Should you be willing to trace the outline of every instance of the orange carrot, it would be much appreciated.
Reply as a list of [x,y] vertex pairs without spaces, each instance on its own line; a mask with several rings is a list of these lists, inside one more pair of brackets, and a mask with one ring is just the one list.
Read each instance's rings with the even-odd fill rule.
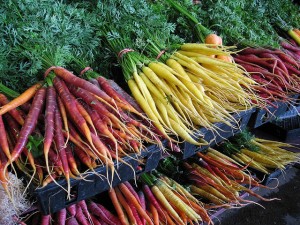
[[129,201],[133,203],[133,204],[136,208],[139,214],[140,215],[144,218],[146,219],[147,223],[153,225],[153,223],[152,221],[145,211],[141,206],[138,201],[134,196],[129,190],[126,186],[126,185],[122,183],[118,185],[118,186],[124,195],[128,202]]
[[42,87],[42,83],[38,82],[40,83],[35,84],[28,89],[19,96],[0,108],[0,115],[2,115],[7,112],[13,109],[14,109],[30,100],[35,94],[39,89],[40,88]]

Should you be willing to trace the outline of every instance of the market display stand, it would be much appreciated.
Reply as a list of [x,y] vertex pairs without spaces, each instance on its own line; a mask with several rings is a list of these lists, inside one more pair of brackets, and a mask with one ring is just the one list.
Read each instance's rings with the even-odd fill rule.
[[[106,179],[106,174],[111,175],[111,172],[105,167],[98,167],[93,171],[87,172],[85,179],[71,179],[71,199],[67,199],[67,195],[65,191],[55,183],[50,184],[42,188],[30,187],[31,194],[35,199],[38,208],[43,214],[47,215],[58,211],[81,200],[87,199],[91,197],[107,190],[112,186],[113,187],[125,181],[132,180],[135,176],[152,170],[156,168],[160,160],[164,157],[162,154],[162,149],[156,145],[152,145],[147,148],[139,155],[134,154],[129,157],[124,158],[127,164],[121,163],[115,163],[115,168],[117,172],[114,174],[113,179]],[[275,102],[273,106],[268,107],[268,109],[260,109],[254,108],[234,114],[234,117],[239,126],[230,126],[224,123],[217,123],[218,133],[201,127],[194,135],[197,139],[201,133],[203,137],[209,144],[199,147],[186,142],[181,143],[180,147],[182,151],[180,155],[181,159],[186,159],[196,154],[197,152],[206,150],[208,147],[216,145],[226,139],[233,136],[248,127],[251,129],[255,129],[265,124],[278,118],[282,115],[297,107],[299,101],[298,96],[294,100],[295,105],[288,105],[285,103],[279,102]],[[275,174],[271,174],[265,179],[265,183],[274,176],[280,176],[277,170]],[[67,189],[67,183],[63,180],[57,182],[63,187]],[[163,140],[163,147],[167,147],[167,142]],[[141,161],[143,162],[142,166],[138,165]]]

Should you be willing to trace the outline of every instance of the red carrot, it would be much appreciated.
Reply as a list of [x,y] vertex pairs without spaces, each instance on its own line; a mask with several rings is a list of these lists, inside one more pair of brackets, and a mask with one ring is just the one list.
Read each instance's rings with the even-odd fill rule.
[[39,115],[43,106],[46,93],[46,88],[40,88],[36,93],[32,103],[31,108],[25,120],[24,124],[21,129],[19,138],[11,154],[11,162],[15,161],[19,156],[27,143],[29,135],[32,133],[36,126],[38,118]]
[[61,160],[64,174],[68,183],[68,197],[70,197],[70,171],[67,158],[64,141],[64,138],[62,130],[62,121],[60,113],[58,109],[56,109],[55,112],[54,125],[55,131],[54,140],[56,148]]
[[262,48],[252,48],[251,47],[243,49],[241,52],[238,53],[241,54],[245,55],[252,54],[257,55],[261,53],[273,53],[273,51],[268,49]]
[[85,200],[82,200],[78,202],[77,205],[81,207],[82,210],[84,215],[85,215],[86,218],[90,218],[91,215],[90,214],[88,210],[88,208]]
[[77,164],[75,159],[71,148],[70,145],[66,145],[65,152],[66,152],[66,156],[68,161],[68,165],[70,169],[74,175],[80,175],[80,172],[78,170]]
[[45,121],[45,126],[44,145],[44,154],[46,165],[48,172],[50,171],[49,168],[49,160],[48,158],[49,150],[53,141],[54,133],[54,114],[57,107],[56,98],[56,92],[53,86],[49,86],[48,88],[47,86],[46,101]]
[[77,108],[76,104],[71,96],[71,94],[66,85],[62,80],[57,77],[55,77],[53,83],[54,81],[54,85],[58,92],[70,116],[75,124],[81,132],[86,138],[93,148],[94,148],[93,141],[92,143],[91,133],[89,128],[85,120],[81,115]]
[[123,123],[118,119],[111,113],[107,110],[105,106],[103,106],[101,102],[96,99],[92,94],[85,90],[81,88],[77,88],[73,86],[69,86],[70,90],[77,98],[80,98],[89,105],[97,111],[99,116],[103,120],[108,124],[111,124],[111,120],[112,121],[114,125],[120,128],[121,128],[120,124]]
[[113,99],[110,97],[103,91],[96,86],[89,82],[85,80],[74,75],[74,74],[67,70],[61,67],[56,67],[52,70],[54,70],[54,73],[68,83],[86,90],[100,97],[109,103],[113,103]]

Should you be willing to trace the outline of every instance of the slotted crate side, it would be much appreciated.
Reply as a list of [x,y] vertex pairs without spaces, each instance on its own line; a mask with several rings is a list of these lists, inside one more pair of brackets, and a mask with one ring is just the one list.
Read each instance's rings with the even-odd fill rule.
[[[118,165],[115,161],[115,172],[113,175],[113,179],[111,179],[112,176],[111,171],[104,166],[96,168],[94,172],[90,171],[81,175],[85,178],[72,179],[70,180],[71,184],[71,199],[67,199],[67,192],[60,187],[67,189],[67,182],[63,180],[56,181],[60,186],[53,182],[42,188],[36,188],[31,186],[31,193],[35,198],[39,209],[43,214],[47,215],[51,213],[54,213],[64,208],[77,202],[91,197],[104,191],[109,190],[112,185],[112,187],[116,186],[120,183],[133,179],[137,175],[150,171],[156,168],[161,157],[162,150],[156,145],[151,145],[144,151],[140,155],[132,154],[131,157],[124,157],[123,159],[126,163],[119,162]],[[105,179],[108,173],[109,179]],[[164,140],[164,147],[166,143]]]
[[[181,148],[183,153],[182,158],[185,159],[190,157],[200,151],[203,151],[209,147],[217,144],[225,139],[226,139],[240,132],[246,128],[252,114],[256,110],[253,108],[248,110],[247,110],[234,114],[234,118],[238,121],[238,128],[235,124],[235,127],[229,126],[228,124],[222,123],[217,123],[215,124],[218,129],[217,133],[211,130],[204,128],[199,129],[200,134],[204,135],[203,139],[209,143],[208,145],[198,146],[185,142],[181,145]],[[199,137],[199,134],[195,134],[196,137]]]

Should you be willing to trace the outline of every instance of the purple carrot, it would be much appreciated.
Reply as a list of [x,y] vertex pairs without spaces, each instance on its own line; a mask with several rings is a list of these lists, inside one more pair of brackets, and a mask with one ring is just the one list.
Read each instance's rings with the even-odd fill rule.
[[295,52],[300,51],[300,48],[292,45],[285,41],[283,41],[279,43],[281,44],[280,45],[284,48]]
[[76,215],[76,204],[73,204],[69,206],[68,205],[67,210],[71,216],[71,217],[75,217]]
[[47,170],[49,171],[49,160],[48,158],[49,150],[52,144],[54,136],[54,114],[57,107],[56,96],[56,92],[53,86],[49,86],[48,88],[47,86],[46,101],[45,120],[45,126],[44,145],[44,154],[46,165]]
[[98,220],[94,215],[91,215],[91,219],[94,225],[103,225],[103,223]]
[[83,212],[80,206],[78,205],[76,205],[76,215],[75,217],[80,224],[83,225],[88,225],[90,224],[87,219],[83,213]]
[[66,220],[66,225],[79,225],[79,224],[75,217],[71,217]]
[[88,208],[91,214],[93,214],[101,218],[102,220],[110,225],[121,225],[121,223],[117,217],[113,215],[113,214],[100,204],[97,204],[93,202],[91,202],[88,204]]
[[[138,194],[142,208],[146,211],[146,205],[145,196],[143,192],[143,191],[140,190],[138,193]],[[146,225],[146,221],[143,217],[142,220],[143,225]]]
[[39,224],[44,225],[50,225],[50,221],[51,217],[50,215],[42,215],[41,218],[41,223]]
[[13,150],[11,154],[11,162],[15,161],[19,156],[22,152],[23,149],[26,145],[28,141],[29,136],[34,130],[37,124],[38,118],[39,115],[43,107],[46,94],[46,88],[42,87],[36,93],[34,98],[29,112],[21,129],[18,141]]
[[88,210],[87,204],[86,204],[85,200],[82,200],[78,202],[77,205],[81,207],[82,210],[84,215],[85,215],[86,218],[90,218],[90,214]]
[[138,111],[138,112],[143,113],[143,111],[133,97],[126,92],[113,80],[107,79],[109,80],[107,80],[111,87],[121,96],[123,96],[124,99]]
[[66,220],[67,216],[67,211],[65,207],[64,209],[62,209],[56,213],[56,225],[65,225]]

